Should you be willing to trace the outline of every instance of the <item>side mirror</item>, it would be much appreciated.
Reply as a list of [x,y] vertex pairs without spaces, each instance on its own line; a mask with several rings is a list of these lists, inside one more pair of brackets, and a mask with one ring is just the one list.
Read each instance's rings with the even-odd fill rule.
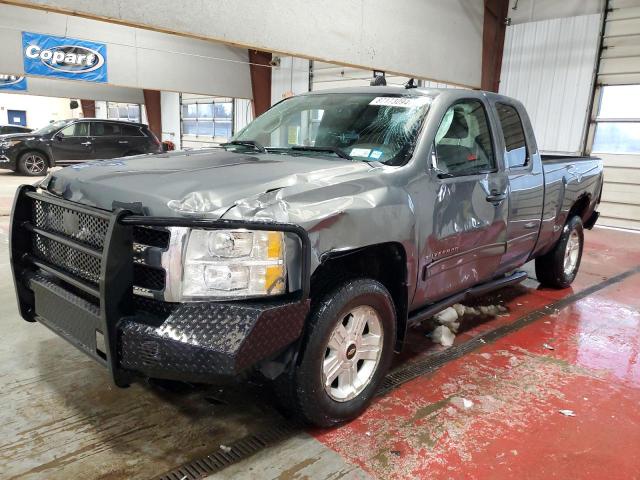
[[59,132],[55,134],[54,139],[58,141],[60,141],[64,138],[64,134],[61,132]]

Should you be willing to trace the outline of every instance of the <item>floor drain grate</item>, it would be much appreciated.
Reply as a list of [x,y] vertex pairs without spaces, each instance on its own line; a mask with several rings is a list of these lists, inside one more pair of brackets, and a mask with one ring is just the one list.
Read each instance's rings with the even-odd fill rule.
[[218,472],[253,455],[258,452],[289,437],[299,430],[294,426],[289,424],[281,424],[258,433],[246,436],[232,443],[226,448],[219,448],[208,455],[191,461],[158,477],[158,480],[197,480]]

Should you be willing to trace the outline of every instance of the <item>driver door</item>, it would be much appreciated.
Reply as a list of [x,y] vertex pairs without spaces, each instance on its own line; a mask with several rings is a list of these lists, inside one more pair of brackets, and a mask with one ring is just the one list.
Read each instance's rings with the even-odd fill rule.
[[52,138],[51,147],[55,161],[60,164],[73,163],[93,159],[93,142],[89,134],[89,122],[75,122],[65,127]]
[[486,106],[482,100],[473,98],[455,102],[445,113],[435,139],[431,159],[432,167],[427,179],[426,191],[418,208],[424,236],[421,240],[420,276],[414,304],[419,305],[435,302],[465,289],[492,279],[495,275],[506,249],[506,241],[508,206],[508,179],[503,168],[498,162],[491,125]]

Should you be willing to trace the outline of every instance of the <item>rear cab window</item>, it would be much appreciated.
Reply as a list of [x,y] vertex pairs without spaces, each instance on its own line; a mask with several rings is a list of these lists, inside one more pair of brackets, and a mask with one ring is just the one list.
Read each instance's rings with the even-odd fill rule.
[[513,106],[502,103],[497,103],[496,107],[504,139],[506,152],[505,159],[506,167],[511,169],[516,168],[523,168],[529,166],[529,154],[526,142],[526,138],[521,118],[517,110]]

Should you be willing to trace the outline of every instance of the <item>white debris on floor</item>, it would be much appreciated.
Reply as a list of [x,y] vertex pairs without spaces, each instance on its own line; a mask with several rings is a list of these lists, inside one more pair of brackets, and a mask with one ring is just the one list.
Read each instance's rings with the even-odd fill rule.
[[486,306],[470,307],[460,304],[455,304],[434,315],[432,319],[437,325],[430,334],[432,341],[445,347],[449,347],[453,345],[455,339],[455,335],[459,330],[462,318],[466,315],[471,316],[496,316],[504,314],[508,312],[507,308],[502,305],[490,305]]
[[442,344],[442,346],[449,347],[453,345],[455,339],[455,335],[446,325],[441,325],[436,327],[431,334],[431,338],[434,343]]
[[560,413],[565,416],[575,417],[576,415],[574,411],[570,410],[566,409],[568,410],[559,410],[559,414]]
[[461,409],[465,410],[470,408],[474,406],[474,402],[466,398],[462,397],[453,397],[450,401],[451,404]]

